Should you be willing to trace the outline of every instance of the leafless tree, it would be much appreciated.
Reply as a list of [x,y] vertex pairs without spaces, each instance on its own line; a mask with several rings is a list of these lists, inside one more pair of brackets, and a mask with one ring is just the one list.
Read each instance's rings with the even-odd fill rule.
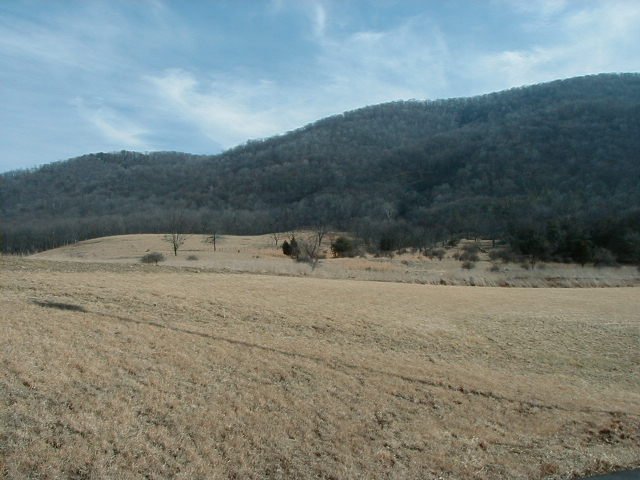
[[170,228],[170,232],[164,236],[164,241],[170,244],[174,252],[174,256],[176,256],[179,249],[190,236],[187,232],[187,225],[184,216],[181,212],[172,212],[171,215],[169,224]]
[[281,236],[281,233],[277,232],[273,232],[272,234],[271,232],[271,236],[274,240],[276,249],[278,247],[278,243]]
[[305,261],[311,265],[313,271],[317,266],[322,255],[321,248],[323,239],[328,232],[328,228],[326,224],[322,223],[314,226],[311,233],[303,240],[299,242],[300,255],[299,259]]
[[323,240],[325,236],[328,232],[328,227],[326,224],[322,223],[317,225],[313,228],[313,238],[319,250]]
[[205,243],[210,243],[213,245],[213,249],[215,253],[216,251],[216,245],[217,237],[217,233],[214,228],[212,233],[204,239]]

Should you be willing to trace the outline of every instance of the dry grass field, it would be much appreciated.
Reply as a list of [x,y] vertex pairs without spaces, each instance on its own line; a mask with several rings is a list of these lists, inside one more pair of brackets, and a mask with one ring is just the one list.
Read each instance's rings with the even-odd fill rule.
[[[308,267],[267,255],[248,238],[244,259],[237,257],[241,238],[208,257],[198,249],[198,262],[184,259],[202,244],[190,244],[165,266],[141,265],[137,240],[124,238],[88,243],[27,258],[0,257],[0,474],[7,478],[342,478],[509,479],[568,478],[640,465],[640,288],[563,289],[444,286],[311,278]],[[247,269],[251,257],[267,275],[223,273]],[[294,278],[277,271],[278,265],[307,269]],[[327,275],[328,261],[312,275]],[[67,261],[74,250],[78,261]]]
[[[326,236],[322,248],[327,258],[313,271],[306,263],[297,263],[284,256],[280,248],[276,248],[272,236],[223,236],[218,239],[216,253],[211,245],[204,242],[205,237],[201,235],[191,235],[175,257],[162,235],[133,235],[109,237],[91,240],[37,254],[32,257],[41,259],[86,262],[127,263],[138,263],[144,254],[153,251],[162,252],[167,259],[161,265],[177,267],[186,267],[211,272],[232,272],[295,276],[310,276],[317,278],[348,279],[446,285],[533,287],[575,287],[640,286],[640,271],[633,266],[600,268],[562,264],[542,264],[531,270],[516,264],[498,264],[499,271],[491,271],[492,264],[486,253],[480,253],[480,260],[472,270],[462,269],[462,263],[452,258],[459,248],[448,249],[443,260],[431,259],[419,254],[414,253],[378,258],[371,255],[355,258],[331,258],[330,243],[337,234]],[[297,239],[304,238],[306,232],[296,232]],[[482,242],[486,252],[491,242]],[[198,260],[189,260],[190,255]],[[285,238],[281,234],[280,243]]]

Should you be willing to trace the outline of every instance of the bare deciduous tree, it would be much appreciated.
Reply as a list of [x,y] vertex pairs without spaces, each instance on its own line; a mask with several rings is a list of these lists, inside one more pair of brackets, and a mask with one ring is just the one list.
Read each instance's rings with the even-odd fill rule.
[[318,249],[318,251],[320,247],[325,236],[328,232],[328,228],[326,224],[322,224],[316,225],[313,230],[313,236],[314,240],[317,245]]
[[173,212],[171,215],[169,224],[170,228],[170,232],[164,236],[164,241],[170,244],[174,252],[174,256],[177,256],[177,252],[179,249],[185,242],[190,235],[186,233],[187,227],[183,214],[179,212]]
[[218,238],[217,232],[215,227],[210,229],[211,234],[207,236],[204,240],[205,243],[209,243],[213,245],[213,249],[215,253],[217,248],[216,242]]
[[272,234],[271,232],[271,236],[274,240],[276,249],[278,247],[278,243],[281,236],[281,233],[277,232],[273,232]]
[[299,243],[300,253],[302,259],[311,265],[312,271],[316,268],[321,257],[321,247],[323,239],[328,232],[328,228],[326,224],[322,223],[317,225],[312,229],[312,233],[307,236],[308,237]]

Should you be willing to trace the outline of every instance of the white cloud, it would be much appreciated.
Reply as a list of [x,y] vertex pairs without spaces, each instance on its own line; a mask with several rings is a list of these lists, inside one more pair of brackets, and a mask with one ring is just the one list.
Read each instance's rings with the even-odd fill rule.
[[[129,10],[130,4],[120,4],[115,0],[107,2],[96,1],[82,2],[75,8],[54,8],[46,15],[0,16],[0,82],[13,86],[13,93],[0,91],[0,100],[5,105],[18,105],[24,117],[36,118],[52,125],[46,130],[54,130],[69,137],[58,150],[71,152],[119,149],[151,149],[155,146],[146,139],[156,137],[154,130],[162,130],[167,118],[148,116],[156,108],[145,89],[147,85],[141,80],[148,66],[141,62],[139,53],[166,45],[172,47],[191,43],[191,36],[160,0],[147,0],[139,2]],[[22,122],[22,130],[28,132],[34,121]],[[9,117],[0,115],[2,123],[12,122]],[[140,25],[137,13],[144,14],[144,23]],[[10,141],[18,143],[17,134]]]
[[171,69],[145,78],[156,95],[156,108],[175,114],[211,139],[228,147],[236,145],[250,138],[260,138],[284,132],[326,116],[370,104],[399,99],[433,97],[447,87],[446,62],[449,55],[444,36],[424,18],[413,18],[389,30],[373,31],[359,31],[344,35],[332,34],[327,27],[327,15],[319,3],[308,3],[308,7],[317,14],[306,18],[315,29],[318,50],[308,72],[287,82],[246,77],[242,74],[218,73],[199,74],[181,69]]
[[[32,142],[32,117],[44,124],[55,124],[55,138],[76,138],[74,151],[128,148],[211,149],[216,141],[228,148],[251,138],[275,135],[332,114],[380,102],[412,98],[437,98],[484,93],[514,86],[603,71],[640,71],[640,2],[633,0],[522,0],[493,0],[486,22],[460,16],[460,24],[474,41],[461,41],[461,37],[447,31],[447,21],[437,24],[441,11],[426,2],[421,14],[383,19],[361,13],[360,8],[335,0],[273,0],[259,7],[261,16],[238,10],[228,17],[247,14],[258,27],[278,28],[286,45],[274,42],[274,58],[256,58],[254,46],[264,32],[240,32],[248,53],[230,48],[237,39],[220,18],[200,22],[172,3],[150,0],[143,3],[120,0],[96,0],[78,3],[75,8],[53,7],[46,14],[0,15],[0,84],[10,86],[0,91],[2,129],[13,132],[5,137],[16,144],[21,130],[24,140],[15,151]],[[508,39],[499,25],[490,25],[497,6],[501,19],[511,18]],[[487,44],[500,45],[489,52]]]
[[100,104],[94,105],[90,105],[82,98],[78,97],[71,102],[76,108],[79,115],[97,129],[107,143],[118,145],[119,148],[130,149],[139,149],[148,150],[149,146],[143,137],[150,131],[138,125],[130,119],[123,117],[123,115],[108,107]]
[[315,35],[319,37],[324,37],[327,24],[327,14],[325,8],[321,3],[318,2],[313,4],[313,24]]
[[640,3],[633,1],[611,1],[605,3],[589,4],[582,8],[567,9],[555,18],[553,30],[544,31],[538,43],[526,49],[510,50],[481,55],[474,61],[471,74],[475,73],[492,89],[503,88],[546,81],[554,79],[604,72],[636,71],[640,69],[640,31],[637,27],[640,23]]
[[80,42],[71,35],[62,33],[54,29],[44,27],[26,22],[15,21],[13,22],[0,22],[0,53],[9,58],[19,58],[23,60],[27,59],[31,61],[57,65],[66,68],[76,68],[85,69],[90,65],[89,60],[101,55],[91,54],[87,45]]
[[160,75],[146,77],[149,83],[155,90],[158,100],[163,103],[162,109],[176,113],[212,140],[218,142],[227,147],[233,146],[250,138],[263,137],[282,132],[285,127],[280,119],[287,118],[285,105],[279,103],[283,94],[273,82],[264,80],[251,83],[241,79],[221,76],[200,80],[192,73],[182,70],[169,70]]
[[322,51],[318,57],[318,70],[324,72],[323,78],[327,81],[322,87],[328,97],[333,96],[344,105],[353,108],[369,104],[400,99],[433,97],[446,90],[448,83],[448,69],[451,59],[446,39],[437,27],[424,17],[413,17],[397,26],[386,30],[358,31],[345,35],[324,38],[321,43]]

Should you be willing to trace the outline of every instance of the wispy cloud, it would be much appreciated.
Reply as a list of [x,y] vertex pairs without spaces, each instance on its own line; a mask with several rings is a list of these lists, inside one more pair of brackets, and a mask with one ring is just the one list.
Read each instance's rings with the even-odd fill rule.
[[379,102],[403,98],[423,98],[433,96],[445,90],[447,85],[447,66],[450,61],[449,49],[445,38],[436,26],[423,16],[409,19],[395,27],[387,30],[357,31],[346,36],[323,39],[322,52],[318,58],[319,70],[327,72],[328,82],[326,86],[327,93],[335,95],[343,101],[350,99],[361,104]]
[[88,103],[85,99],[78,97],[71,102],[76,108],[79,115],[97,129],[108,143],[116,145],[124,145],[128,148],[134,148],[148,150],[150,145],[144,139],[145,135],[150,134],[149,130],[137,124],[117,111],[99,103],[92,105]]
[[62,33],[58,30],[23,21],[8,21],[0,19],[0,52],[8,58],[18,58],[22,61],[27,61],[51,64],[66,68],[87,68],[92,64],[91,59],[95,59],[96,55],[91,53],[88,45],[79,41],[72,35]]
[[313,28],[316,36],[323,37],[325,34],[327,19],[327,14],[325,8],[323,4],[319,2],[315,2],[313,5]]
[[335,34],[328,26],[330,19],[320,2],[305,3],[308,25],[313,28],[317,48],[308,71],[301,77],[287,80],[268,78],[245,78],[243,74],[221,73],[203,73],[181,69],[169,69],[146,78],[157,99],[156,103],[171,111],[213,140],[229,147],[251,138],[260,138],[293,129],[325,116],[369,104],[405,98],[423,98],[444,91],[447,85],[446,72],[448,49],[442,33],[425,18],[411,18],[392,29],[373,31],[357,31],[347,34]]
[[400,99],[463,96],[587,73],[640,70],[640,4],[635,0],[492,0],[488,2],[467,1],[467,9],[452,10],[448,2],[301,0],[282,0],[236,5],[232,2],[172,2],[161,0],[94,0],[87,2],[49,4],[37,11],[27,2],[2,5],[0,19],[0,130],[5,133],[0,144],[0,171],[26,159],[53,160],[89,151],[113,149],[171,149],[204,152],[291,130],[328,115],[371,104]]
[[209,138],[228,147],[238,144],[250,138],[262,137],[282,132],[285,124],[280,120],[283,116],[283,106],[277,102],[282,94],[274,83],[266,80],[258,81],[253,83],[244,81],[240,78],[233,78],[218,76],[200,79],[193,73],[182,70],[175,69],[164,72],[160,75],[146,78],[155,91],[157,101],[162,102],[164,109],[180,117],[194,128],[198,129]]
[[602,4],[585,3],[581,8],[559,9],[555,11],[560,12],[555,19],[553,31],[548,33],[538,42],[526,49],[508,50],[480,55],[473,64],[474,69],[489,86],[501,88],[511,86],[535,83],[552,79],[602,72],[640,70],[640,31],[637,27],[640,23],[640,3],[633,1],[616,1],[612,0]]
[[[134,6],[115,0],[111,2],[80,2],[72,9],[50,4],[45,15],[30,11],[20,15],[0,15],[0,83],[11,87],[0,91],[0,100],[7,111],[18,110],[21,118],[30,118],[19,127],[15,120],[0,114],[0,129],[13,132],[0,159],[0,170],[15,167],[21,158],[35,158],[49,161],[97,150],[128,149],[152,149],[158,144],[147,141],[166,119],[145,116],[154,108],[143,86],[143,76],[149,67],[142,62],[137,54],[164,45],[180,45],[190,41],[178,19],[168,19],[170,13],[159,0],[142,0]],[[144,15],[145,24],[140,24],[135,15],[126,13],[125,8],[140,8]],[[29,131],[37,124],[47,124],[46,130]],[[52,141],[53,131],[57,137]]]

